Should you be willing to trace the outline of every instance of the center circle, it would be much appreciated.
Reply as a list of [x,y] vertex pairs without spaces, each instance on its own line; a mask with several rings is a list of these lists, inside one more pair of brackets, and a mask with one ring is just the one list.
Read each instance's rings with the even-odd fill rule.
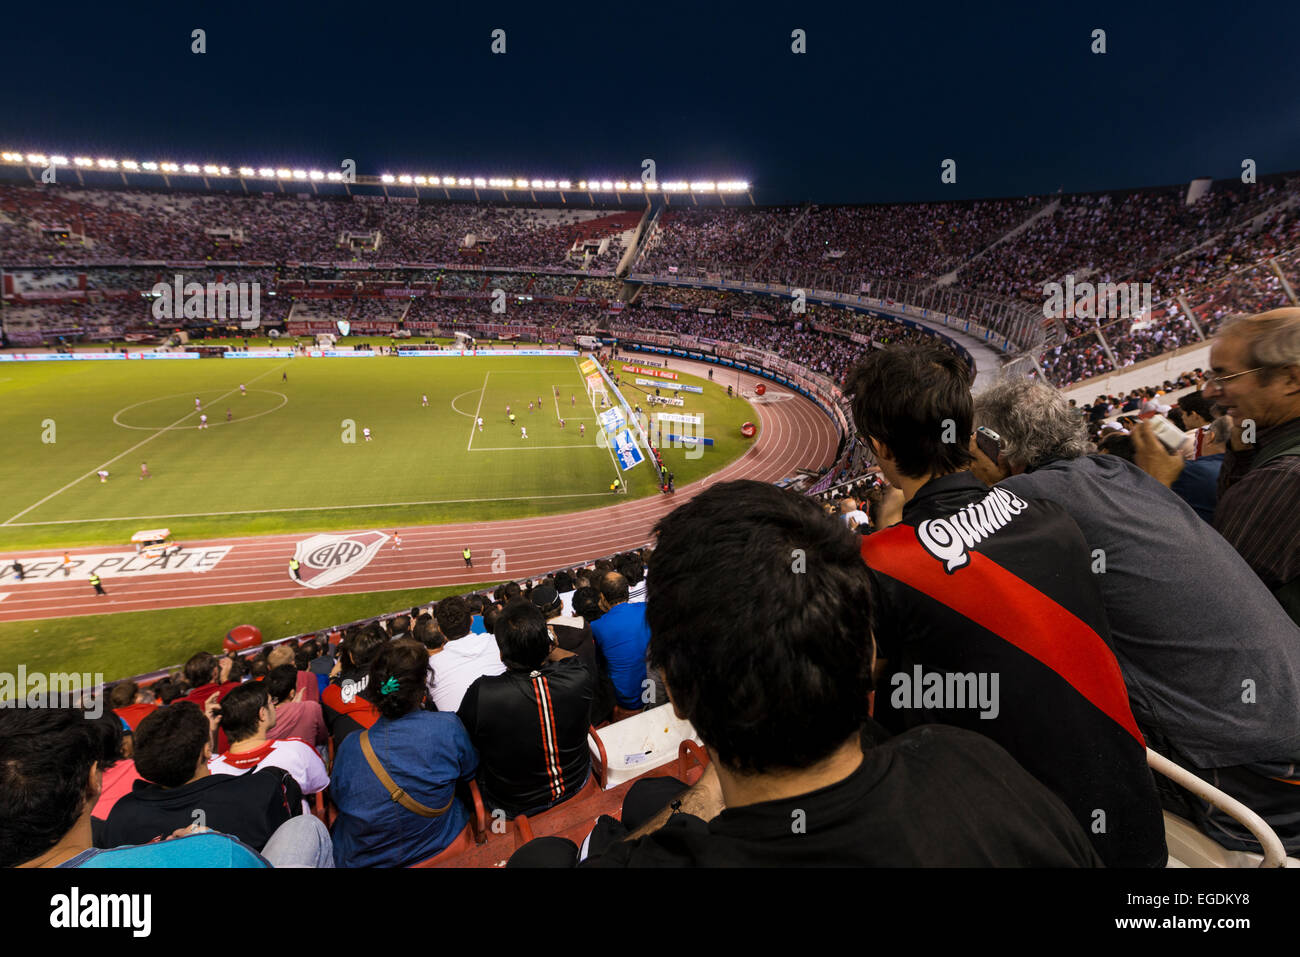
[[[113,422],[124,429],[155,432],[193,429],[198,426],[200,412],[192,406],[196,393],[191,392],[148,399],[119,409],[113,416]],[[227,422],[223,412],[217,412],[217,406],[204,405],[202,411],[208,413],[208,426],[213,427],[247,421],[279,410],[289,403],[287,395],[271,390],[249,389],[246,396],[235,398],[228,390],[197,393],[199,399],[204,400],[205,395],[225,396],[229,403],[226,407],[233,410],[237,403],[243,403],[242,408],[248,408],[248,400],[258,396],[253,404],[259,410],[248,414],[235,415]],[[157,424],[137,424],[128,420],[147,421],[156,416]],[[276,400],[264,397],[278,397],[278,404],[271,404]],[[149,406],[159,406],[152,411]],[[138,408],[141,412],[131,415]]]

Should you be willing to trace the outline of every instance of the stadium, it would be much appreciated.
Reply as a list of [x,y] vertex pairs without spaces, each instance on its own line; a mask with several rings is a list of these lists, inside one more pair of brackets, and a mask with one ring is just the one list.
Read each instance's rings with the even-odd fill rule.
[[867,202],[773,201],[735,165],[609,171],[572,148],[567,174],[548,162],[284,162],[276,151],[113,150],[13,138],[0,152],[0,566],[0,843],[6,867],[449,869],[603,866],[1189,869],[1300,868],[1300,172],[1247,160],[1239,173],[1012,196]]

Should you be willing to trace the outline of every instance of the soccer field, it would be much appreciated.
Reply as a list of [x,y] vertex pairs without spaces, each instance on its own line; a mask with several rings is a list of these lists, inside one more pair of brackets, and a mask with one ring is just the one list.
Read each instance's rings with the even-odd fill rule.
[[[7,453],[0,466],[0,548],[126,543],[140,529],[167,525],[178,540],[291,531],[495,520],[597,507],[611,502],[610,483],[620,474],[631,498],[656,492],[655,474],[647,462],[621,474],[609,450],[598,444],[595,414],[573,357],[377,358],[5,363],[0,366],[0,429]],[[705,396],[686,394],[685,412],[701,414],[716,447],[690,458],[684,450],[665,450],[664,461],[683,485],[727,464],[749,447],[737,432],[743,420],[758,420],[749,404],[698,378],[683,375],[682,381],[706,386]],[[196,397],[209,425],[200,430]],[[641,397],[635,387],[624,392],[633,404]],[[507,421],[507,403],[516,415],[515,427]],[[147,463],[151,477],[141,479],[141,463]]]

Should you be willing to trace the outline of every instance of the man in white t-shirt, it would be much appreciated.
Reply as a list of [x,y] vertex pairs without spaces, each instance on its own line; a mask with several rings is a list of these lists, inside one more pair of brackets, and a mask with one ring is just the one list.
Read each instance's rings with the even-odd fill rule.
[[858,503],[853,497],[843,499],[840,504],[841,516],[845,524],[850,530],[854,530],[861,525],[869,523],[869,516],[859,508]]
[[440,712],[456,712],[467,690],[479,677],[501,675],[505,670],[495,638],[491,633],[471,634],[472,615],[467,601],[458,595],[440,600],[434,608],[433,615],[443,636],[447,639],[440,652],[429,659],[433,677],[430,692],[435,705]]
[[[248,682],[229,691],[219,702],[221,728],[230,742],[227,750],[211,758],[207,767],[211,774],[241,775],[260,768],[277,767],[289,772],[298,784],[304,795],[312,795],[329,785],[329,774],[320,756],[311,744],[296,738],[268,739],[268,732],[275,726],[276,710],[265,682]],[[305,813],[310,813],[310,808],[305,806]]]

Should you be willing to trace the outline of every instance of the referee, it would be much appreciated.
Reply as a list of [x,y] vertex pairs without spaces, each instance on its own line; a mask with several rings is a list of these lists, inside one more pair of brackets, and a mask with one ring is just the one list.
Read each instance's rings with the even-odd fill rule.
[[297,581],[301,581],[301,579],[299,570],[300,564],[295,555],[289,562],[289,570],[292,577]]
[[103,587],[100,577],[95,573],[92,572],[89,576],[89,581],[94,589],[96,594],[100,596],[106,596],[106,592]]

